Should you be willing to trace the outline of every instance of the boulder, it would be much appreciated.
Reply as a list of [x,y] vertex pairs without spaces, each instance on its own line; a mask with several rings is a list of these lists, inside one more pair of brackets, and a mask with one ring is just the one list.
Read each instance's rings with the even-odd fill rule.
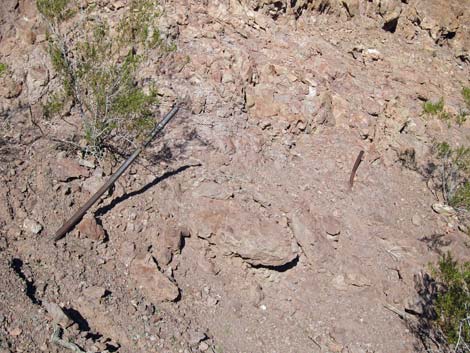
[[228,220],[221,230],[220,234],[223,245],[229,249],[229,251],[239,256],[252,265],[261,266],[275,267],[284,265],[293,261],[298,255],[293,249],[293,245],[288,233],[283,227],[271,220],[266,220],[244,214],[239,218]]
[[248,209],[235,201],[226,201],[210,200],[206,203],[198,203],[199,207],[189,218],[191,232],[199,237],[210,238],[210,242],[222,248],[225,253],[241,257],[248,263],[255,266],[277,267],[287,264],[296,259],[298,255],[295,242],[288,228],[278,223],[273,218],[268,218],[257,209]]

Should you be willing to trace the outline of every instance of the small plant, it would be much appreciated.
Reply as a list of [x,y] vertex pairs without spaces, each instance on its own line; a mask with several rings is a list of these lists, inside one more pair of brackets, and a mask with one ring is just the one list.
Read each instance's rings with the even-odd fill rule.
[[454,345],[454,352],[468,352],[468,348],[470,344],[470,261],[460,264],[452,258],[451,254],[449,253],[441,257],[437,268],[433,268],[433,273],[438,285],[437,297],[434,303],[434,310],[437,317],[435,321],[447,339],[448,343]]
[[460,111],[460,113],[456,115],[455,119],[457,124],[460,126],[461,126],[465,123],[467,119],[468,113],[464,111]]
[[415,277],[416,290],[419,297],[419,308],[415,315],[416,320],[407,320],[408,326],[421,342],[425,352],[460,353],[470,353],[470,262],[458,263],[449,252],[441,256],[437,264],[430,266],[430,273]]
[[445,106],[444,99],[440,98],[441,99],[437,102],[433,103],[435,102],[428,101],[424,103],[423,104],[423,113],[429,116],[434,116],[447,123],[447,124],[449,128],[451,127],[451,123],[452,115],[445,110]]
[[52,23],[56,24],[65,20],[73,16],[76,10],[69,7],[70,5],[70,0],[37,0],[37,7],[40,13],[47,19]]
[[425,114],[432,115],[438,115],[444,111],[444,100],[445,99],[441,98],[438,102],[434,103],[430,101],[424,102],[423,105],[423,111]]
[[436,102],[428,101],[423,103],[423,113],[428,116],[433,116],[445,121],[450,129],[452,121],[453,119],[458,126],[462,126],[466,122],[467,118],[470,114],[470,87],[463,87],[461,92],[466,108],[461,108],[458,114],[452,114],[446,111],[444,99],[442,97]]
[[442,195],[446,203],[456,208],[470,210],[470,189],[467,185],[470,178],[470,147],[462,147],[453,148],[446,142],[435,144],[435,151],[437,158],[437,166],[436,170],[438,174],[438,183],[442,192]]
[[4,63],[0,63],[0,77],[1,77],[7,72],[8,68],[8,66]]
[[57,115],[63,110],[64,106],[64,99],[65,98],[60,95],[56,94],[51,94],[53,95],[49,96],[46,102],[42,104],[42,106],[43,114],[46,119],[50,119],[54,116]]
[[453,207],[456,208],[462,208],[468,210],[470,210],[470,182],[465,182],[464,184],[457,188],[456,192],[454,194],[450,200],[449,204]]
[[470,111],[470,87],[463,87],[461,92],[465,103],[468,110],[469,109]]
[[[141,137],[152,128],[154,123],[153,114],[154,108],[158,105],[157,92],[154,85],[150,83],[145,86],[138,83],[137,76],[139,67],[148,57],[150,49],[161,48],[164,53],[169,46],[161,38],[157,23],[161,12],[155,0],[131,0],[129,10],[123,14],[115,28],[111,28],[106,17],[97,11],[95,5],[80,10],[82,16],[74,16],[79,9],[72,0],[37,0],[37,6],[48,26],[49,55],[54,69],[61,79],[62,85],[61,90],[49,98],[43,106],[44,117],[49,118],[62,111],[64,105],[71,101],[81,115],[83,124],[83,134],[88,145],[87,150],[100,157],[103,146],[112,139],[122,139],[129,141]],[[73,22],[67,25],[76,28],[65,35],[60,24],[65,21]]]

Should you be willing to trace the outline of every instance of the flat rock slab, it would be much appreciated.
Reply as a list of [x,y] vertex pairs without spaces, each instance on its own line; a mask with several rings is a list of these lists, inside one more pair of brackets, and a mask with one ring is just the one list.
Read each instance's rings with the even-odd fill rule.
[[217,205],[208,206],[213,210],[209,211],[200,210],[195,216],[190,218],[196,223],[192,226],[194,233],[201,237],[206,238],[208,234],[213,234],[211,238],[217,245],[227,249],[227,251],[241,257],[250,264],[256,266],[278,267],[289,263],[296,259],[298,255],[296,245],[288,229],[277,223],[273,219],[267,218],[257,212],[244,209],[238,204],[226,202],[217,202]]
[[295,248],[286,229],[271,220],[263,220],[246,214],[237,219],[228,219],[226,224],[221,231],[221,239],[225,246],[233,253],[238,255],[244,259],[249,263],[256,266],[260,265],[274,267],[281,266],[293,261],[298,255],[294,250]]
[[222,200],[228,199],[233,196],[232,190],[226,186],[210,181],[201,184],[194,190],[193,195],[196,197],[203,197],[211,199]]

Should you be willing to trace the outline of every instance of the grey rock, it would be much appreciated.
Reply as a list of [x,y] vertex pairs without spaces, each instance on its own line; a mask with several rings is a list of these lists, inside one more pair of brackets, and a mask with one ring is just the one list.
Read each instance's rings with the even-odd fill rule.
[[46,310],[51,317],[54,323],[55,323],[65,328],[71,324],[72,324],[72,321],[59,305],[55,303],[51,302],[43,302],[43,305]]
[[198,186],[193,193],[194,196],[199,197],[204,197],[212,199],[223,200],[227,199],[233,196],[233,192],[231,191],[229,187],[222,185],[212,181],[208,181],[210,182],[205,182]]
[[450,206],[444,204],[438,203],[436,203],[432,205],[432,209],[437,213],[446,216],[452,216],[457,214],[456,210]]
[[83,290],[84,295],[90,299],[97,301],[98,301],[103,297],[104,297],[106,293],[106,289],[102,287],[98,286],[90,286],[92,287],[88,287]]

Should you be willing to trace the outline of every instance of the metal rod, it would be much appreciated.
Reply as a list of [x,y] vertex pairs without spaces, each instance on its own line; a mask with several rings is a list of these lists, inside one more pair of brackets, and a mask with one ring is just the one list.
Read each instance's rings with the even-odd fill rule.
[[54,242],[55,242],[63,238],[69,230],[77,224],[86,213],[90,207],[92,207],[97,200],[106,192],[134,161],[140,153],[155,137],[173,117],[177,112],[179,108],[176,105],[155,127],[152,131],[149,136],[120,167],[107,181],[82,207],[73,214],[73,216],[58,229],[54,236]]
[[354,179],[358,168],[362,160],[364,153],[364,152],[365,151],[361,150],[358,155],[355,162],[350,175],[349,184],[350,188],[352,189],[354,183]]

